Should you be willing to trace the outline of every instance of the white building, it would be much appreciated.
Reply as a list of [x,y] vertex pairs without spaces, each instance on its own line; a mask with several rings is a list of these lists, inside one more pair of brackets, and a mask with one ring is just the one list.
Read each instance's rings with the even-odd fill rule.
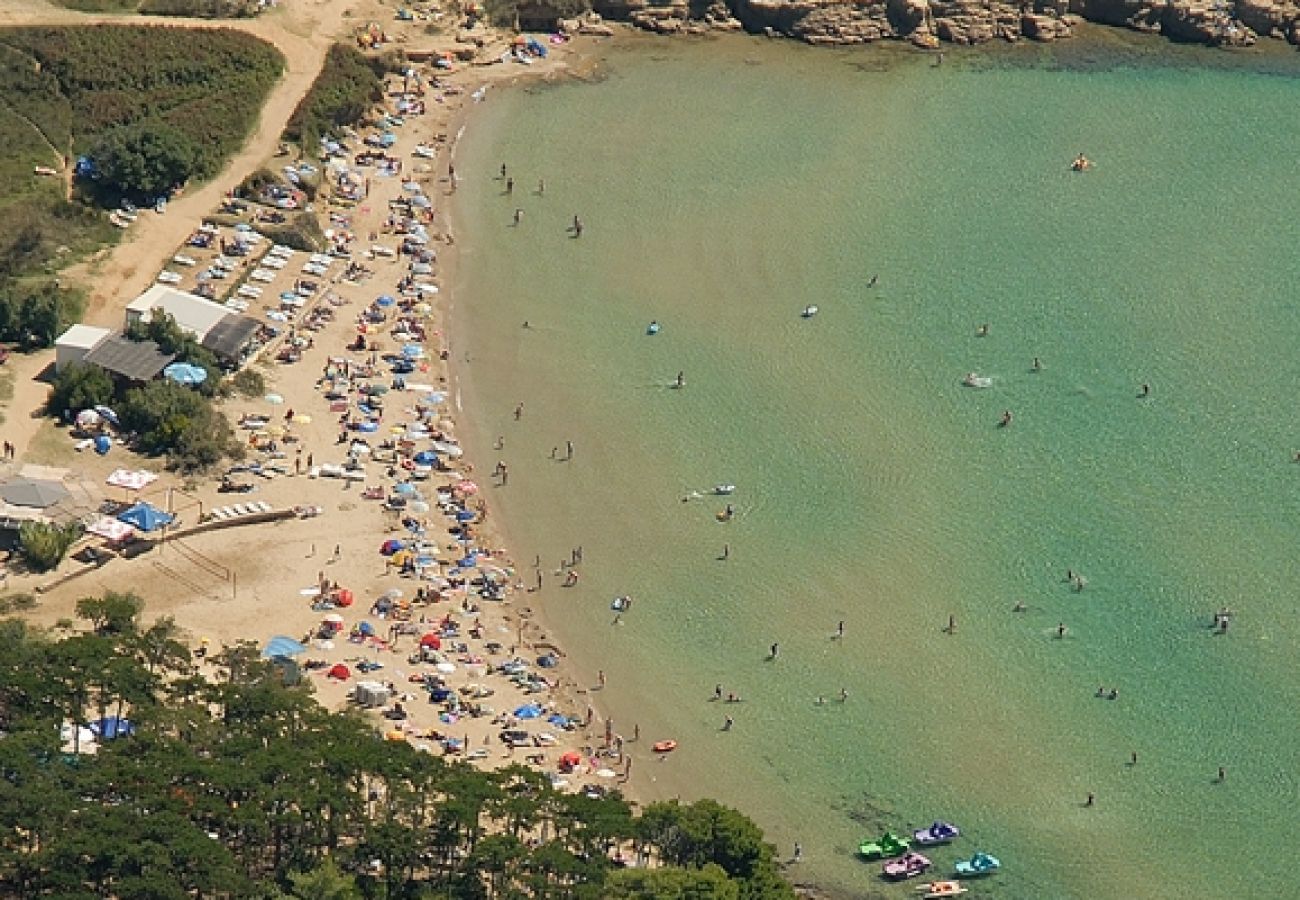
[[82,362],[89,353],[103,342],[112,333],[107,329],[81,324],[76,324],[69,327],[55,342],[56,353],[55,372],[61,372],[71,364]]
[[139,321],[150,321],[154,310],[161,310],[171,316],[182,329],[192,334],[201,342],[218,323],[233,313],[226,307],[194,294],[161,284],[155,284],[126,306],[125,314],[127,327]]

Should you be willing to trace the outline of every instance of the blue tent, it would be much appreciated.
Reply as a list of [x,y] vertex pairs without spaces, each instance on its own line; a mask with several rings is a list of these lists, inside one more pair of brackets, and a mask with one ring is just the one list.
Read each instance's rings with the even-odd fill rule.
[[261,654],[262,658],[289,657],[306,652],[307,647],[298,641],[286,636],[281,635],[271,638],[263,649]]
[[131,525],[144,532],[150,532],[170,523],[174,520],[174,516],[160,510],[145,502],[139,502],[117,516],[118,520]]
[[100,740],[110,740],[131,735],[136,731],[135,726],[127,719],[115,717],[106,717],[90,723],[89,728]]

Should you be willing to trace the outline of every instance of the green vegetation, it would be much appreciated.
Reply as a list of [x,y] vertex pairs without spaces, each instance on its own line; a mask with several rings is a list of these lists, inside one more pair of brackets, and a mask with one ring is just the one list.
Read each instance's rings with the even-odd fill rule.
[[123,427],[136,435],[134,444],[137,449],[147,454],[167,455],[171,467],[184,472],[196,471],[214,465],[228,456],[238,455],[242,449],[235,439],[229,423],[208,398],[192,389],[164,379],[127,391],[118,404],[117,411]]
[[19,534],[20,548],[24,560],[30,569],[37,572],[44,572],[56,568],[73,544],[79,539],[83,528],[78,524],[61,525],[39,522],[26,522],[21,525]]
[[[639,817],[619,795],[559,794],[543,775],[517,765],[489,773],[380,738],[358,717],[326,712],[300,687],[285,687],[282,667],[259,660],[256,646],[242,643],[210,659],[212,679],[200,679],[171,619],[141,630],[138,597],[120,594],[81,600],[76,609],[94,630],[54,640],[30,634],[16,621],[0,622],[0,772],[0,803],[8,814],[0,828],[0,895],[11,897],[112,897],[124,900],[195,897],[411,900],[511,898],[694,898],[788,900],[794,893],[777,873],[772,849],[745,816],[716,804],[651,804]],[[128,716],[136,733],[103,743],[96,755],[79,755],[77,730],[61,750],[60,725],[112,716]],[[620,869],[618,858],[652,864],[649,871]]]
[[88,12],[115,12],[208,18],[229,18],[252,17],[262,9],[258,0],[55,0],[58,4],[71,9]]
[[[520,8],[533,5],[531,0],[485,0],[483,5],[484,17],[492,24],[498,27],[509,28],[515,27],[520,18]],[[558,18],[576,18],[590,11],[592,7],[590,0],[548,0],[546,7],[548,12],[553,11]]]
[[153,314],[148,321],[136,321],[131,323],[124,333],[127,338],[137,341],[153,341],[165,353],[175,355],[178,361],[200,366],[208,372],[209,378],[195,388],[206,396],[214,396],[218,389],[221,368],[215,355],[201,344],[195,336],[181,328],[169,313]]
[[264,395],[267,389],[265,377],[259,372],[250,368],[245,368],[236,373],[230,381],[233,391],[244,398],[258,398]]
[[284,134],[285,140],[295,143],[309,153],[316,153],[320,138],[340,127],[354,124],[362,120],[383,95],[383,76],[391,67],[383,58],[366,56],[349,45],[337,44],[329,50],[321,72],[290,118]]
[[103,370],[95,366],[79,363],[75,363],[68,366],[54,378],[46,406],[47,413],[68,421],[79,412],[100,405],[110,405],[114,398],[115,387],[111,377]]
[[[118,238],[120,233],[90,201],[114,202],[123,195],[137,199],[157,195],[189,180],[211,176],[252,129],[262,102],[284,65],[279,52],[263,42],[237,32],[104,25],[0,30],[0,203],[0,339],[32,347],[48,346],[66,326],[80,319],[82,297],[59,286],[53,276],[61,267]],[[97,182],[81,182],[82,194],[71,192],[70,167],[79,154],[99,160],[105,176]],[[54,171],[55,175],[35,175],[37,167]]]

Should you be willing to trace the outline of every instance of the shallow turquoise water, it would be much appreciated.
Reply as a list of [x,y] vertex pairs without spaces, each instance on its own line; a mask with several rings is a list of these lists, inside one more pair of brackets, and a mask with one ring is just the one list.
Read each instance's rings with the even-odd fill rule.
[[[603,81],[491,94],[458,150],[460,271],[453,289],[458,367],[480,449],[503,435],[512,482],[494,493],[522,562],[539,553],[549,574],[574,545],[585,548],[581,586],[534,595],[586,676],[609,675],[601,701],[623,733],[676,737],[683,746],[662,763],[638,752],[637,772],[657,795],[714,795],[755,815],[784,852],[797,839],[806,850],[796,874],[860,895],[905,896],[852,854],[861,837],[941,816],[959,822],[968,836],[932,856],[943,867],[981,847],[1002,857],[1007,870],[971,897],[1230,897],[1291,875],[1287,836],[1296,826],[1299,635],[1294,588],[1299,434],[1290,405],[1297,378],[1294,127],[1289,120],[1300,82],[1274,71],[1169,51],[1181,66],[1107,65],[1105,48],[959,57],[936,69],[918,57],[843,55],[742,39],[698,44],[639,43],[613,56]],[[737,484],[735,520],[718,522],[722,498],[681,499],[722,481]],[[1211,612],[1225,604],[1239,613],[1228,635],[1210,633]],[[638,601],[618,625],[608,599],[628,592]],[[745,699],[733,706],[708,701],[716,682]],[[988,391],[960,385],[968,370],[994,378]],[[517,180],[511,197],[493,176],[505,161]],[[1082,176],[1067,170],[1080,150],[1097,162]],[[1088,576],[1085,592],[1069,590],[1067,568]],[[576,212],[586,227],[577,241],[565,232]],[[1117,701],[1095,698],[1097,685],[1119,689]]]

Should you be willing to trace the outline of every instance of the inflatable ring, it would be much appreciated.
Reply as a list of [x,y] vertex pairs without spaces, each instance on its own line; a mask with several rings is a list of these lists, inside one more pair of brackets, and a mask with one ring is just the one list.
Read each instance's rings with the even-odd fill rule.
[[652,747],[652,751],[659,753],[666,753],[675,750],[677,746],[677,741],[669,739],[657,742]]

